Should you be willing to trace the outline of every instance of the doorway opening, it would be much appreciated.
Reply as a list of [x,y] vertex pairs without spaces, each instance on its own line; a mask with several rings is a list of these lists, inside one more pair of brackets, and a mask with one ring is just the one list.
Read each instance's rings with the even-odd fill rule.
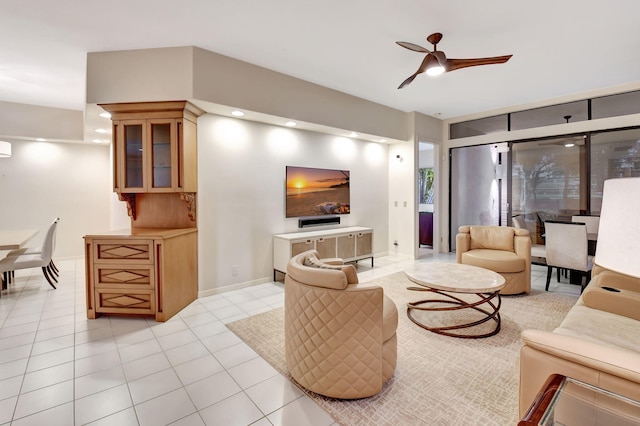
[[434,223],[435,177],[435,148],[434,144],[426,142],[419,142],[418,171],[417,175],[418,203],[418,227],[419,231],[418,246],[418,258],[429,257],[433,255],[434,245]]

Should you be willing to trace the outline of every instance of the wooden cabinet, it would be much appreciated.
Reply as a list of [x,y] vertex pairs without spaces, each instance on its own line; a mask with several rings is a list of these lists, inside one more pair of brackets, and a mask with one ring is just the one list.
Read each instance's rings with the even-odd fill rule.
[[197,237],[196,206],[197,184],[197,118],[203,111],[186,101],[104,104],[99,105],[111,114],[113,130],[114,158],[113,162],[114,190],[122,201],[126,201],[132,230],[85,236],[86,287],[87,291],[87,318],[94,318],[101,314],[154,315],[157,321],[165,321],[197,298],[198,289]]
[[111,114],[112,118],[114,150],[114,191],[120,193],[189,192],[197,192],[197,123],[197,118],[203,111],[186,101],[102,104],[100,106]]
[[274,235],[274,277],[276,271],[286,273],[286,266],[290,258],[305,251],[313,249],[317,250],[320,258],[342,258],[346,263],[370,258],[373,267],[373,229],[362,227],[348,227],[335,229],[291,233]]
[[197,282],[197,230],[193,228],[184,229],[137,229],[131,232],[116,232],[85,236],[85,243],[87,311],[88,318],[94,318],[103,313],[115,314],[154,315],[157,321],[165,321],[196,299],[198,290]]

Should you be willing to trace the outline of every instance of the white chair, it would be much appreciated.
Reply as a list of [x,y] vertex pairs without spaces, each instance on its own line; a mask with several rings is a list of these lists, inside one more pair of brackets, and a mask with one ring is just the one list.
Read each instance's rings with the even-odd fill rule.
[[571,221],[574,222],[583,223],[586,225],[587,233],[590,234],[597,234],[599,230],[599,226],[600,218],[599,216],[589,216],[577,215],[572,217]]
[[[40,254],[42,251],[42,247],[27,247],[23,248],[12,250],[5,256],[7,257],[14,257],[19,255],[30,254]],[[59,271],[57,267],[52,259],[48,267],[49,272],[56,277],[59,276]],[[54,228],[53,237],[53,245],[52,254],[55,250],[56,244],[56,232]],[[53,226],[55,228],[57,224],[60,220],[60,218],[56,218],[49,227],[50,230]]]
[[551,276],[553,267],[560,269],[567,269],[581,274],[585,284],[581,284],[582,288],[588,283],[593,265],[593,257],[588,255],[587,229],[585,223],[546,221],[545,226],[546,252],[546,263],[548,267],[545,290],[548,291]]
[[513,225],[515,228],[522,229],[527,229],[525,220],[524,219],[521,215],[517,215],[512,217]]
[[599,230],[600,218],[599,216],[585,216],[580,215],[576,216],[572,216],[572,222],[586,223],[588,237],[589,243],[589,254],[593,255],[595,253],[597,245],[597,238]]
[[57,284],[57,280],[51,269],[52,257],[54,246],[55,235],[58,219],[52,223],[47,232],[42,247],[38,253],[33,250],[30,254],[28,249],[22,254],[18,252],[13,256],[6,257],[0,261],[0,272],[4,277],[3,289],[9,283],[10,277],[9,273],[16,270],[33,268],[38,267],[42,268],[43,274],[51,286],[55,289],[54,280]]
[[[535,244],[531,243],[531,264],[546,265],[546,248],[544,244]],[[521,215],[517,215],[512,217],[514,227],[520,229],[527,229],[526,223],[524,219]]]

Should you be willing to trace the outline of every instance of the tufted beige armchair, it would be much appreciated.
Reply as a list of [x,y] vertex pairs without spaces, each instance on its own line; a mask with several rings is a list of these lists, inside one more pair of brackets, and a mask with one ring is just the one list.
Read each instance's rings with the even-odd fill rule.
[[343,399],[351,399],[367,397],[377,394],[393,374],[396,366],[397,350],[396,330],[398,322],[398,313],[395,304],[384,295],[381,287],[359,283],[354,265],[343,265],[341,259],[317,260],[317,251],[311,250],[293,257],[288,263],[285,281],[285,353],[287,367],[293,379],[305,388],[322,395]]
[[529,293],[531,286],[531,243],[529,230],[503,226],[461,226],[456,237],[456,252],[457,262],[480,267],[494,271],[503,276],[505,280],[505,287],[501,290],[501,294],[512,294]]

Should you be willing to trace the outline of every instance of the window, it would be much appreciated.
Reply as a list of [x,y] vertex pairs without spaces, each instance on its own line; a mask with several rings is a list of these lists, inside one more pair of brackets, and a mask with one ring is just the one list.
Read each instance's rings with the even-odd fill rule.
[[591,214],[597,214],[601,211],[603,184],[606,179],[626,177],[640,177],[640,129],[627,130],[596,133],[591,136],[591,181],[590,196]]
[[559,104],[500,115],[450,124],[449,129],[450,139],[454,139],[470,137],[505,131],[519,130],[582,121],[640,113],[640,91],[629,92]]
[[450,125],[450,139],[462,138],[499,132],[508,130],[508,117],[506,113],[502,115],[456,123]]
[[554,125],[570,122],[584,121],[588,120],[588,100],[574,102],[556,105],[528,110],[511,113],[511,126],[510,130],[517,130]]
[[585,153],[585,141],[583,136],[573,136],[513,144],[512,157],[512,215],[523,215],[528,229],[536,234],[532,239],[537,243],[542,243],[543,222],[550,219],[571,221],[571,216],[585,212],[587,198],[582,196],[586,192]]
[[434,178],[434,168],[420,168],[418,172],[419,203],[420,204],[433,204],[433,200],[434,192],[433,188]]
[[602,118],[626,115],[640,113],[640,91],[634,91],[636,92],[631,92],[607,96],[593,99],[592,102],[592,119]]

